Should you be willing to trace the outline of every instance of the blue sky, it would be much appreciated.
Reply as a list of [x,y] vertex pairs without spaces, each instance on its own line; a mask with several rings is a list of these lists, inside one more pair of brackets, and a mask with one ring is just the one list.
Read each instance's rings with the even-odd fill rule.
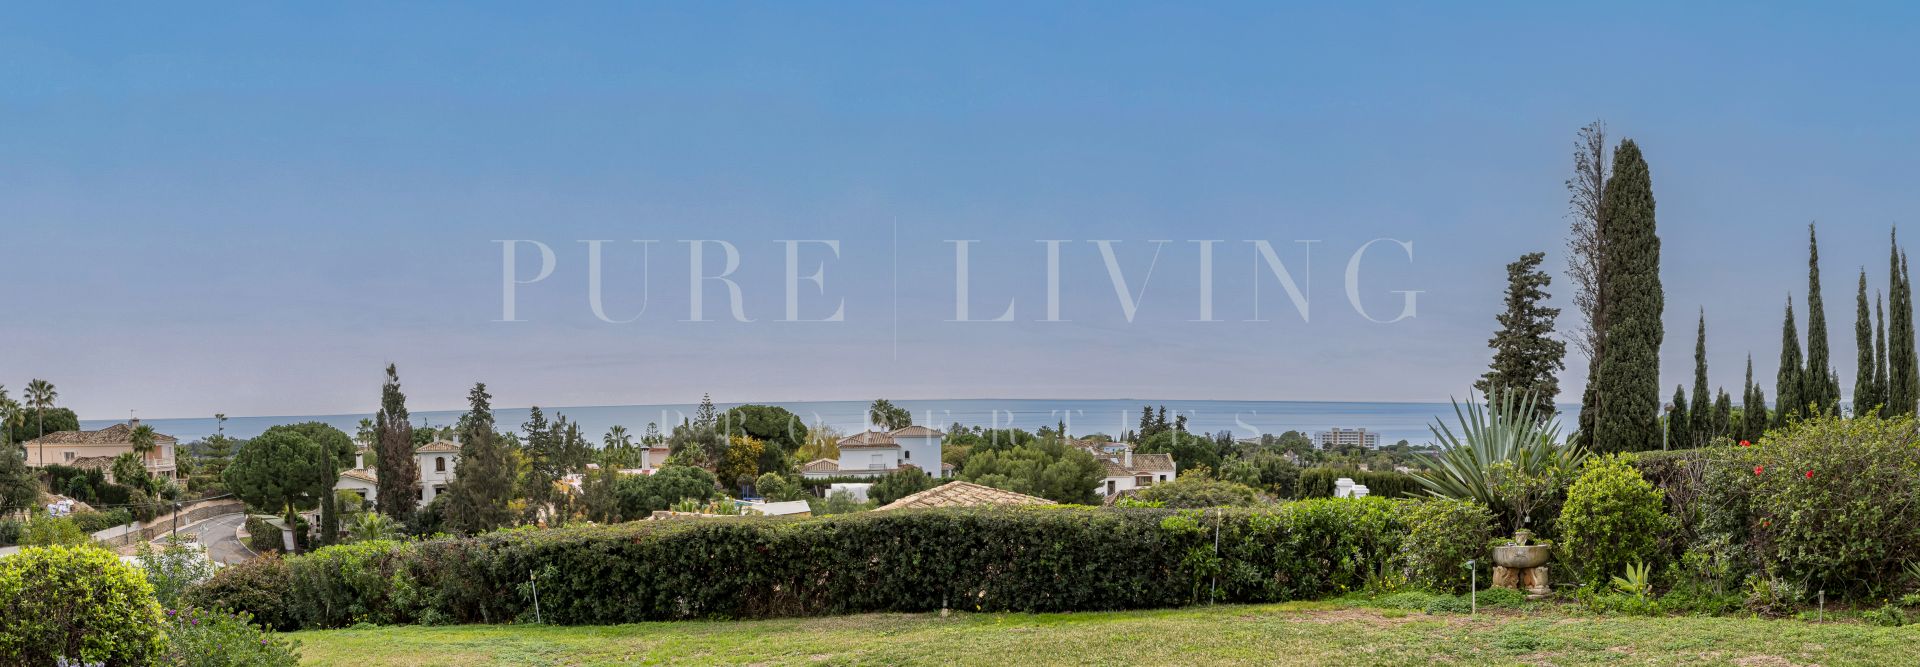
[[[1884,286],[1887,230],[1920,212],[1916,10],[1888,3],[1810,9],[1702,3],[1575,8],[1356,3],[1325,5],[1085,3],[587,4],[540,8],[502,4],[136,7],[104,13],[49,6],[0,9],[0,208],[8,279],[0,294],[0,382],[16,392],[32,376],[51,379],[83,417],[333,413],[371,410],[384,363],[398,363],[418,408],[457,408],[472,381],[488,381],[500,406],[685,402],[709,391],[720,401],[957,397],[1365,400],[1445,400],[1483,371],[1507,262],[1528,251],[1547,250],[1563,306],[1568,155],[1576,128],[1596,118],[1643,146],[1656,180],[1669,310],[1663,385],[1690,382],[1694,316],[1706,307],[1713,382],[1736,390],[1748,351],[1771,392],[1784,298],[1805,303],[1805,225],[1818,220],[1835,367],[1851,389],[1853,289],[1859,267]],[[583,239],[653,239],[645,314],[631,324],[604,324],[586,308]],[[725,239],[740,248],[747,323],[728,321],[724,289],[705,292],[711,322],[687,322],[689,266],[683,239]],[[844,299],[846,322],[785,322],[782,239],[841,239],[824,289],[802,289],[803,317],[821,317]],[[523,322],[501,323],[498,239],[539,239],[556,249],[554,276],[517,292]],[[1397,290],[1423,290],[1415,319],[1369,323],[1348,306],[1341,279],[1348,255],[1374,237],[1412,241],[1414,260],[1376,245],[1364,261],[1363,304],[1378,317],[1398,310]],[[946,239],[973,239],[973,317],[989,318],[1016,299],[1016,323],[953,323],[954,258]],[[1265,239],[1307,284],[1313,317],[1302,323],[1270,274],[1256,278],[1249,239]],[[623,316],[639,308],[638,257],[630,245],[609,247],[607,307]],[[1062,239],[1063,322],[1044,322],[1045,251],[1036,239]],[[1094,239],[1110,239],[1141,304],[1131,323],[1123,316]],[[1213,322],[1197,322],[1198,256],[1188,239],[1216,239]],[[1563,401],[1578,395],[1585,361],[1571,356]],[[1168,239],[1143,290],[1154,239]],[[1263,322],[1251,322],[1256,283]]]

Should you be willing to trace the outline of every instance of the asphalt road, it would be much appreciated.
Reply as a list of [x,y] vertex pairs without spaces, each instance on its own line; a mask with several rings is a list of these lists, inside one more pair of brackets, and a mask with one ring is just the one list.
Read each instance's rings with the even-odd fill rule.
[[[208,548],[211,559],[217,563],[226,564],[236,564],[252,559],[254,555],[236,539],[235,530],[244,523],[246,515],[242,513],[235,513],[211,518],[180,530],[180,534],[194,536],[197,541]],[[155,542],[164,540],[163,536]]]

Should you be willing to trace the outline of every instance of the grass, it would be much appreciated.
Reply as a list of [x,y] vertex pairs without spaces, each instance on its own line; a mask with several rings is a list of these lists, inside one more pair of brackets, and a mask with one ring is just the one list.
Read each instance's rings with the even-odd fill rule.
[[892,614],[734,622],[685,622],[586,627],[520,626],[385,627],[295,633],[307,665],[400,665],[807,664],[965,664],[1034,666],[1071,664],[1296,665],[1721,665],[1759,667],[1913,664],[1920,628],[1737,618],[1623,617],[1576,616],[1556,610],[1504,611],[1473,616],[1355,607],[1335,601],[1148,611],[1063,614]]

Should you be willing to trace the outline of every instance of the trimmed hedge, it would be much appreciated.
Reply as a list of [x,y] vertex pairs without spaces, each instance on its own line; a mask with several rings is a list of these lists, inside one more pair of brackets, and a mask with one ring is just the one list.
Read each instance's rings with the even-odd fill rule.
[[[283,561],[284,577],[262,565],[227,568],[194,594],[194,603],[248,612],[265,621],[280,613],[289,627],[324,628],[358,623],[500,623],[532,618],[531,574],[537,576],[542,616],[550,624],[608,624],[671,619],[774,617],[873,612],[920,612],[948,608],[981,611],[1076,611],[1178,606],[1202,601],[1257,602],[1316,598],[1353,590],[1396,565],[1404,530],[1401,502],[1371,498],[1355,500],[1315,500],[1257,509],[1176,510],[1048,507],[956,509],[870,513],[799,520],[755,517],[647,522],[547,530],[512,530],[471,538],[331,547]],[[242,577],[288,588],[283,594],[264,593],[239,581]]]
[[1351,478],[1356,484],[1368,487],[1369,495],[1384,498],[1404,498],[1425,496],[1423,489],[1411,475],[1396,472],[1316,467],[1302,470],[1299,478],[1297,494],[1299,498],[1326,498],[1332,496],[1337,478]]

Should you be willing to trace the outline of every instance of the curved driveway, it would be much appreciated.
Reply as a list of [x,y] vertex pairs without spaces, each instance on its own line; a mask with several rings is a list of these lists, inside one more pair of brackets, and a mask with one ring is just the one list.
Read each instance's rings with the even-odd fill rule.
[[[234,513],[210,518],[180,530],[180,534],[193,536],[199,543],[207,547],[210,558],[217,563],[225,565],[240,563],[252,559],[255,555],[239,542],[236,537],[236,531],[244,522],[246,517],[245,513]],[[161,542],[165,536],[161,536],[154,541]]]

